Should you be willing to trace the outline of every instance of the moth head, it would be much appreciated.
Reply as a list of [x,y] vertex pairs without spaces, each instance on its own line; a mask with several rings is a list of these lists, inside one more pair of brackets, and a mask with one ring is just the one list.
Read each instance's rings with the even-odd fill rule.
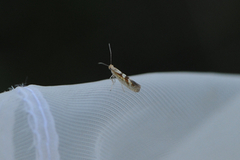
[[111,64],[108,66],[109,70],[113,69],[115,67]]

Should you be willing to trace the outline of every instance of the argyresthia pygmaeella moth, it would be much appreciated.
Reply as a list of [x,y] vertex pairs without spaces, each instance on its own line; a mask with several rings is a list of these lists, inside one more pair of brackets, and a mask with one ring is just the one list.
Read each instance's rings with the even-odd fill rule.
[[111,79],[113,84],[112,83],[111,90],[112,88],[112,87],[115,82],[115,78],[117,78],[121,84],[125,85],[126,87],[135,92],[139,92],[141,88],[141,86],[139,84],[132,80],[126,75],[112,65],[112,53],[110,43],[107,45],[109,45],[110,55],[110,65],[105,64],[105,63],[100,62],[97,64],[102,64],[106,66],[108,66],[109,70],[111,71],[112,75],[110,78]]

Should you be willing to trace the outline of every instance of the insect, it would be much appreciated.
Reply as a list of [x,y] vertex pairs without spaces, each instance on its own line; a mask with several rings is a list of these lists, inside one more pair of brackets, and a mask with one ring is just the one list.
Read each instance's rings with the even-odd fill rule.
[[116,81],[115,79],[117,78],[121,84],[121,85],[123,84],[124,85],[131,90],[135,92],[139,92],[141,88],[141,86],[139,84],[132,80],[126,75],[112,65],[112,53],[110,43],[107,45],[109,46],[110,56],[110,65],[105,64],[105,63],[100,62],[97,64],[101,64],[107,66],[108,66],[108,67],[112,74],[110,78],[112,82],[111,91],[112,87]]

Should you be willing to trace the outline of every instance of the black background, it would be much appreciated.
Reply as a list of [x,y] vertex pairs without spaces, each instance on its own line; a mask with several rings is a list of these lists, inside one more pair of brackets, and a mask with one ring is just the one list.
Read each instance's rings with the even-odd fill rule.
[[199,1],[185,0],[180,1],[174,0],[163,1],[155,0],[151,1],[105,0],[64,0],[50,1],[14,0],[4,1],[0,1],[0,52],[1,56],[0,61],[0,91],[5,91],[12,85],[24,83],[27,76],[28,77],[27,84],[48,85],[56,85],[71,84],[95,81],[109,78],[111,74],[107,67],[96,64],[100,61],[109,64],[109,56],[108,43],[111,43],[113,54],[113,64],[123,72],[130,75],[152,72],[183,71],[234,73],[240,73],[240,0],[203,0]]

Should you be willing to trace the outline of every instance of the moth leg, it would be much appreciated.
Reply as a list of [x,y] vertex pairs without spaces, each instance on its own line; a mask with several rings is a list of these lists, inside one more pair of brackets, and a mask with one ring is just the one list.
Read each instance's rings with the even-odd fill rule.
[[113,84],[116,82],[116,78],[113,74],[110,78]]
[[113,86],[116,81],[116,78],[113,74],[110,78],[112,82],[111,88],[110,91],[111,91]]
[[121,82],[121,84],[122,88],[124,92],[125,92],[124,88],[122,84]]

